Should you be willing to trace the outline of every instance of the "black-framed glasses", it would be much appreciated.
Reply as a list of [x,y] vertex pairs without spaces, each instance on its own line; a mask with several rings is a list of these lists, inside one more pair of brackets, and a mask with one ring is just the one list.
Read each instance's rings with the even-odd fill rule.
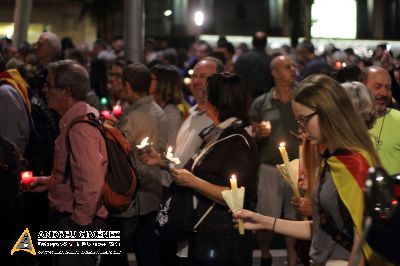
[[303,131],[307,129],[308,122],[312,119],[312,117],[318,114],[318,111],[316,111],[312,113],[305,116],[302,116],[302,115],[296,118],[295,119],[296,122],[300,129],[303,130]]

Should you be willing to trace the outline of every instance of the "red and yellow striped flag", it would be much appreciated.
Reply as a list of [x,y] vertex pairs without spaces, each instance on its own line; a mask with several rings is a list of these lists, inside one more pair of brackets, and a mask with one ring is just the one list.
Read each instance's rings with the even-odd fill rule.
[[[369,167],[373,166],[371,157],[365,151],[360,151],[358,152],[347,152],[335,155],[328,158],[328,164],[331,171],[332,178],[340,197],[350,214],[360,239],[362,236],[364,213],[364,189]],[[363,251],[366,258],[370,265],[389,265],[382,261],[381,257],[374,253],[368,244],[364,244]]]

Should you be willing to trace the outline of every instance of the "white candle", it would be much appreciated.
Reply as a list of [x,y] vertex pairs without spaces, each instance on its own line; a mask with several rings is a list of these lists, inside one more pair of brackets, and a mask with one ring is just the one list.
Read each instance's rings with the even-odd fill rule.
[[233,191],[237,189],[238,188],[237,185],[237,180],[235,175],[233,175],[235,174],[231,175],[230,182],[232,192]]
[[279,150],[283,161],[285,165],[289,164],[289,158],[285,147],[285,143],[283,142],[281,142],[279,146]]
[[[230,182],[232,194],[233,200],[236,206],[240,205],[239,204],[239,199],[237,182],[236,175],[232,174],[234,175],[231,175]],[[244,233],[244,226],[243,221],[244,220],[240,219],[238,221],[238,228],[239,234],[243,235]]]

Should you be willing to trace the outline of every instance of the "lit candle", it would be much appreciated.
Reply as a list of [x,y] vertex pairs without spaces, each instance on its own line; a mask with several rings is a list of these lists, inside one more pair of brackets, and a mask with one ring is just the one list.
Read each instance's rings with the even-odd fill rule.
[[101,113],[104,117],[105,119],[109,119],[111,115],[110,111],[106,110],[102,110],[104,111],[101,111]]
[[147,146],[149,146],[149,141],[148,143],[149,137],[145,137],[141,142],[141,143],[140,145],[136,145],[138,149],[142,149],[146,147]]
[[176,164],[179,164],[180,163],[180,159],[176,157],[172,157],[174,156],[172,152],[172,148],[170,145],[167,150],[166,157],[168,160]]
[[237,180],[235,175],[233,174],[230,179],[231,190],[233,191],[237,189]]
[[28,188],[30,184],[34,181],[33,172],[31,171],[24,171],[26,172],[21,172],[21,184],[27,188]]
[[[239,204],[239,199],[237,182],[236,175],[232,174],[234,175],[231,175],[230,182],[232,194],[233,200],[236,206],[240,205]],[[243,235],[244,233],[244,226],[243,221],[244,220],[240,219],[238,221],[238,228],[239,234]]]
[[113,112],[112,112],[115,117],[118,118],[122,115],[122,109],[121,105],[114,105],[113,108]]
[[285,143],[283,142],[282,141],[279,145],[279,150],[283,161],[285,165],[289,164],[289,158],[285,147]]

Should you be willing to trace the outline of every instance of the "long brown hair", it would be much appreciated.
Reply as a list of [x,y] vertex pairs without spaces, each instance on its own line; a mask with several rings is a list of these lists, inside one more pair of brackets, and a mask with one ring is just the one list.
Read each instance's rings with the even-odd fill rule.
[[[365,151],[371,156],[374,166],[380,166],[380,161],[368,132],[366,125],[355,109],[348,94],[338,82],[326,75],[318,74],[307,77],[302,81],[294,97],[294,101],[310,108],[317,110],[319,120],[319,124],[322,140],[334,143],[336,147],[353,151]],[[310,156],[304,156],[306,168],[313,164],[309,163]],[[313,173],[313,169],[307,169],[308,173]]]

